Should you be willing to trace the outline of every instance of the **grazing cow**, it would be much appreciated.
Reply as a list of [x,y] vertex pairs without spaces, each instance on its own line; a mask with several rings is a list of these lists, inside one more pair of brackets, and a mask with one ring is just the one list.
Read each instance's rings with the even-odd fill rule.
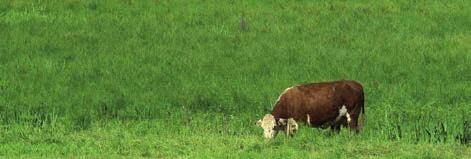
[[325,128],[329,127],[336,132],[340,131],[341,126],[348,126],[357,133],[361,130],[358,121],[360,114],[364,114],[364,95],[362,85],[355,81],[347,80],[340,81],[337,81],[305,84],[287,88],[279,97],[275,105],[271,114],[267,114],[261,119],[257,121],[257,125],[261,126],[264,130],[264,138],[271,138],[275,137],[278,131],[281,130],[285,131],[287,135],[292,135],[298,128],[298,124],[295,122],[304,122],[312,127],[325,129]]

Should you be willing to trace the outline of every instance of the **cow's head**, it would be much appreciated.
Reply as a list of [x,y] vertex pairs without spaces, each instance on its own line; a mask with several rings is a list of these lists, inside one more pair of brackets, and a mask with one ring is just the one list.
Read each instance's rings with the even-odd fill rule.
[[270,139],[276,136],[277,132],[278,134],[279,127],[276,121],[275,120],[274,116],[270,114],[266,114],[263,118],[257,121],[257,125],[263,128],[264,132],[264,137],[268,139]]
[[287,135],[292,135],[296,132],[298,128],[298,124],[296,122],[293,118],[285,119],[280,118],[277,122],[273,115],[269,114],[266,114],[263,118],[257,121],[257,125],[263,128],[264,130],[264,137],[268,139],[274,138],[277,134],[279,130],[283,130],[285,131]]

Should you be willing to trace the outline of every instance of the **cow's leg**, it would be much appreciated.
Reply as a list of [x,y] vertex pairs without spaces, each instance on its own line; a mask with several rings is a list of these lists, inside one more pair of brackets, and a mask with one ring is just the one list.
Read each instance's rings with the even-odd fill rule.
[[280,118],[278,122],[279,124],[285,132],[286,135],[292,137],[294,133],[298,130],[298,125],[294,119],[293,118],[285,119]]
[[337,133],[339,133],[341,129],[341,125],[339,124],[334,124],[330,126],[331,131]]
[[351,130],[353,130],[355,133],[359,133],[358,120],[358,115],[356,114],[352,114],[350,115],[349,115],[351,119],[352,120],[348,122],[348,124]]

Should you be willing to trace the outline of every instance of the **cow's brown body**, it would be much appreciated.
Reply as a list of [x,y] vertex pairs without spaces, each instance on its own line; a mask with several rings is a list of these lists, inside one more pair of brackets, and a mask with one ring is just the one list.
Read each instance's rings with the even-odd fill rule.
[[[338,131],[341,125],[348,126],[357,132],[359,131],[358,120],[360,113],[364,113],[364,95],[362,86],[357,82],[344,80],[342,81],[338,81],[318,83],[313,83],[295,86],[287,89],[282,93],[277,101],[271,114],[277,119],[275,120],[292,118],[298,122],[304,122],[313,127],[325,128],[330,126],[333,130]],[[339,118],[339,111],[344,105],[351,121],[347,122],[347,117],[343,116]]]

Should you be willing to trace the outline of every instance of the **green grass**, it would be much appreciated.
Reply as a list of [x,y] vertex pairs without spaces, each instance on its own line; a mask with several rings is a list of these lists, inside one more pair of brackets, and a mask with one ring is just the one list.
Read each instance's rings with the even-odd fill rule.
[[[150,0],[66,0],[62,1],[42,0],[0,0],[0,157],[128,157],[173,158],[443,158],[469,158],[471,153],[471,1],[417,1],[399,0],[377,1],[216,1],[212,0],[188,1]],[[350,79],[359,81],[365,87],[367,121],[363,133],[356,135],[344,129],[337,135],[326,130],[312,129],[303,125],[293,139],[281,135],[270,141],[263,139],[261,130],[254,122],[270,111],[279,93],[287,87],[302,83],[334,80]],[[247,22],[247,29],[238,28],[242,16]]]

